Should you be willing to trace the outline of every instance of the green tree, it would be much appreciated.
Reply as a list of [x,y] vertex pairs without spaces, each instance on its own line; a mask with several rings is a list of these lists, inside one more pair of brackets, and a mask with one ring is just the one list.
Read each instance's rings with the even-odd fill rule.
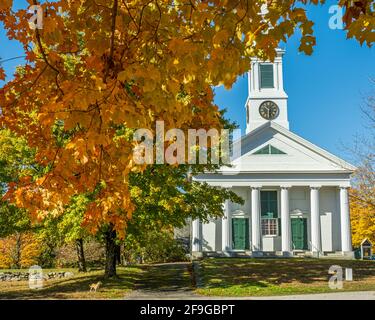
[[58,224],[59,231],[64,234],[66,242],[70,242],[75,244],[76,251],[77,255],[78,264],[78,268],[80,272],[86,272],[86,263],[84,251],[84,240],[90,237],[88,230],[83,227],[82,223],[87,204],[90,202],[90,198],[85,195],[79,195],[74,197],[70,205],[66,210],[65,214],[63,214]]
[[9,130],[1,129],[0,132],[0,217],[0,238],[5,238],[12,237],[13,241],[9,238],[6,243],[12,246],[11,251],[14,252],[12,266],[21,267],[21,258],[25,244],[25,239],[30,239],[30,234],[26,234],[33,229],[30,218],[25,209],[19,208],[10,202],[5,196],[7,189],[11,186],[17,183],[22,175],[30,174],[34,171],[33,160],[34,152],[27,146],[27,142],[24,139],[17,136]]
[[16,184],[23,175],[33,174],[35,170],[33,163],[34,152],[28,147],[25,139],[17,136],[9,130],[5,129],[0,129],[0,193],[1,197],[0,202],[0,237],[5,237],[14,233],[19,233],[30,230],[31,226],[30,218],[25,209],[21,209],[12,204],[5,195],[9,188]]
[[72,198],[70,204],[65,207],[62,212],[55,214],[52,212],[44,219],[41,226],[38,231],[40,237],[55,245],[74,244],[76,249],[78,268],[79,272],[86,272],[87,270],[84,249],[84,242],[94,236],[83,226],[84,213],[88,204],[92,201],[89,194],[81,194]]
[[149,241],[154,241],[156,233],[168,239],[168,229],[170,233],[175,228],[181,228],[192,219],[198,218],[207,223],[209,218],[221,217],[223,214],[223,204],[226,199],[238,203],[243,203],[244,200],[228,189],[210,186],[205,183],[192,182],[190,177],[196,173],[197,168],[186,165],[181,165],[177,167],[163,165],[150,167],[142,173],[135,173],[130,176],[131,192],[132,199],[135,205],[135,209],[132,217],[127,227],[127,236],[124,243],[130,243],[139,247],[150,247]]

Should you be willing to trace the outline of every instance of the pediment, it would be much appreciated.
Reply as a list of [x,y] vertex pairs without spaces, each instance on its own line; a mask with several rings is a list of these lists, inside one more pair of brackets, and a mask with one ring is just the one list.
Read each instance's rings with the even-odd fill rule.
[[372,242],[367,238],[365,239],[361,242],[361,246],[365,246],[370,247],[372,246]]
[[241,151],[236,158],[232,159],[232,167],[222,167],[220,171],[262,172],[351,172],[355,170],[355,167],[341,159],[311,143],[286,129],[272,122],[269,122],[244,136],[238,141],[234,143],[234,147],[241,145]]

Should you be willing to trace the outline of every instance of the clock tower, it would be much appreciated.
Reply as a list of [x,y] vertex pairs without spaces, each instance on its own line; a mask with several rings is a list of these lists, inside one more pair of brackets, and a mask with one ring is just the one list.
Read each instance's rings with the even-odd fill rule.
[[257,58],[253,58],[251,62],[251,69],[248,74],[248,85],[249,95],[245,106],[246,110],[246,133],[250,132],[268,121],[273,121],[286,128],[289,129],[289,125],[287,113],[287,101],[288,97],[283,88],[283,76],[282,59],[285,51],[281,49],[277,49],[277,55],[275,58],[274,62],[262,61]]

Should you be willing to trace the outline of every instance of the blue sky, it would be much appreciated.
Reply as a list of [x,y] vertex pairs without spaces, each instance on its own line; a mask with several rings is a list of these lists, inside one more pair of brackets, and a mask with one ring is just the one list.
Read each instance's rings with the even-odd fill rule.
[[[371,78],[375,80],[375,48],[370,49],[366,46],[361,47],[359,43],[353,39],[347,40],[344,30],[331,30],[328,26],[330,15],[328,9],[336,1],[327,1],[326,5],[317,7],[309,6],[307,11],[310,18],[315,22],[314,31],[317,38],[317,44],[312,56],[308,56],[298,53],[299,40],[298,36],[294,36],[282,47],[287,50],[284,59],[284,87],[289,97],[288,104],[288,113],[290,125],[290,130],[317,145],[347,160],[351,160],[351,156],[344,146],[351,146],[356,134],[365,134],[365,128],[366,122],[360,110],[364,98],[372,92],[374,93],[375,86],[371,84]],[[221,107],[228,108],[227,116],[239,124],[244,134],[246,122],[245,104],[248,93],[247,84],[247,75],[241,76],[230,91],[220,87],[216,89],[215,101]]]
[[[312,56],[308,56],[298,53],[298,36],[294,36],[282,47],[286,49],[284,60],[284,82],[285,90],[289,96],[289,102],[288,106],[290,127],[292,131],[325,149],[345,159],[351,159],[343,145],[351,145],[356,134],[364,133],[365,120],[360,110],[364,98],[374,90],[374,85],[371,84],[371,78],[375,79],[375,48],[370,49],[366,46],[361,47],[356,40],[347,40],[345,32],[341,30],[331,30],[328,26],[330,15],[327,9],[336,1],[330,0],[326,5],[317,7],[313,6],[308,7],[308,15],[316,23],[314,29],[317,39],[317,45]],[[246,120],[244,107],[247,96],[247,75],[241,76],[231,90],[216,88],[215,102],[222,108],[228,108],[227,117],[239,124],[244,133]],[[18,56],[23,54],[22,48],[17,43],[6,40],[5,31],[0,27],[0,58],[4,59]],[[15,67],[23,61],[21,59],[4,63],[7,75],[11,76]],[[17,1],[17,6],[24,6],[25,0]]]

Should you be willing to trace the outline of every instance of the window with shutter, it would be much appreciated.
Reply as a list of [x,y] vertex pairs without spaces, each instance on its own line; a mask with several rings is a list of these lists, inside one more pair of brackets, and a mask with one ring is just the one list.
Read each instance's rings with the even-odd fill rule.
[[277,191],[261,191],[261,216],[265,218],[277,218],[278,216],[278,208]]
[[261,217],[262,235],[267,236],[276,236],[280,234],[280,226],[278,210],[278,200],[277,191],[261,191],[260,198],[261,196]]
[[273,65],[271,64],[261,64],[260,67],[260,84],[261,88],[274,88],[274,84]]

